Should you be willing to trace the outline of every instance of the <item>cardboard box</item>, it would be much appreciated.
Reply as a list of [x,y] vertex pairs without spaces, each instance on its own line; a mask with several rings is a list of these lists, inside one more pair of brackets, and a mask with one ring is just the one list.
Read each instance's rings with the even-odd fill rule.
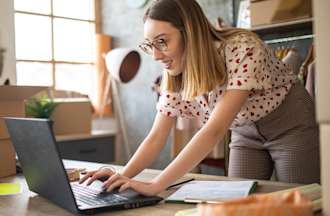
[[4,121],[1,117],[25,117],[25,100],[36,94],[41,91],[47,89],[44,87],[18,86],[0,86],[0,177],[11,175],[15,173],[16,169],[15,152],[13,147]]
[[89,98],[55,98],[54,101],[58,104],[50,118],[54,121],[53,127],[55,135],[72,134],[91,133],[92,107]]
[[251,2],[250,8],[251,12],[250,14],[251,18],[251,25],[253,26],[266,25],[283,22],[312,17],[312,0],[289,0],[291,1],[283,0],[250,0]]
[[16,166],[15,151],[12,144],[10,139],[4,139],[0,140],[0,177],[2,177],[12,175],[16,173]]
[[9,138],[9,135],[4,121],[1,117],[25,117],[25,100],[38,93],[48,88],[44,87],[26,86],[0,86],[0,134],[0,139],[4,139]]

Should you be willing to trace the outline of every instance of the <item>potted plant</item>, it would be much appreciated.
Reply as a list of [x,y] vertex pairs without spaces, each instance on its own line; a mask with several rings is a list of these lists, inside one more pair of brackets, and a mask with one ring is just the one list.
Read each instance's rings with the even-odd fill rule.
[[53,100],[48,98],[47,96],[42,96],[44,97],[38,98],[32,97],[32,98],[28,100],[25,106],[26,114],[28,116],[36,118],[50,118],[54,110],[57,105]]

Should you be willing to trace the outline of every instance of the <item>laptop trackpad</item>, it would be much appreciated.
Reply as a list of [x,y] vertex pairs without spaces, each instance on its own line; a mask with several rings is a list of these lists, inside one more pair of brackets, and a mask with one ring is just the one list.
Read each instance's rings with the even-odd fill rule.
[[132,189],[130,188],[126,189],[125,191],[119,192],[116,190],[114,190],[114,193],[125,197],[128,198],[134,198],[140,196],[140,194]]
[[96,180],[89,186],[96,190],[101,192],[99,193],[103,195],[112,194],[117,194],[123,196],[127,198],[132,198],[140,196],[140,194],[132,189],[130,188],[126,189],[125,191],[119,192],[118,193],[118,189],[116,189],[112,192],[106,192],[106,190],[102,187],[103,183],[102,181]]

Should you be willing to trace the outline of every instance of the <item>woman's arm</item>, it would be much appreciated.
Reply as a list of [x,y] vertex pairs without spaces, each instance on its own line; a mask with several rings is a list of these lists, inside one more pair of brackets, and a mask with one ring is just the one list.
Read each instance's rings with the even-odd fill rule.
[[[198,164],[212,149],[223,137],[237,114],[241,109],[248,97],[249,91],[243,90],[227,90],[224,96],[216,105],[208,121],[204,126],[192,139],[188,144],[163,172],[151,181],[147,182],[138,181],[130,178],[146,167],[159,153],[164,144],[170,129],[174,121],[167,118],[161,114],[157,115],[155,130],[152,130],[150,137],[149,136],[129,163],[124,170],[123,175],[117,174],[111,176],[104,184],[108,191],[111,191],[118,186],[120,191],[126,190],[128,188],[132,188],[138,192],[145,195],[154,195],[159,193]],[[166,130],[162,131],[163,127]],[[157,138],[161,143],[159,144]]]
[[[158,113],[156,116],[153,126],[149,133],[133,156],[126,165],[123,170],[121,174],[124,177],[129,179],[132,178],[153,162],[163,148],[166,143],[168,135],[173,124],[174,124],[175,118],[166,116]],[[79,182],[82,183],[88,179],[87,186],[97,179],[105,177],[109,178],[120,175],[119,173],[115,173],[113,170],[104,168],[104,169],[93,171],[88,172],[85,176],[81,178]]]
[[192,139],[169,166],[158,176],[152,181],[156,187],[156,193],[161,191],[168,187],[172,183],[196,166],[213,148],[223,138],[238,112],[239,112],[246,101],[249,93],[249,91],[241,90],[227,90],[223,98],[216,104],[208,122],[204,126]]
[[137,150],[133,156],[126,165],[123,170],[122,175],[127,177],[132,178],[153,162],[163,148],[166,143],[168,136],[176,118],[166,116],[162,114],[157,113],[153,126],[148,135],[144,140]]

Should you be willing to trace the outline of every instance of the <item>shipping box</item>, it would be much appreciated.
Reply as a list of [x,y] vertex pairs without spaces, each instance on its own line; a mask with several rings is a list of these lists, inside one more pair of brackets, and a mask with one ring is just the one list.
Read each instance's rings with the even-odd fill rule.
[[16,173],[16,169],[15,152],[13,147],[4,121],[1,117],[25,117],[25,100],[38,93],[46,89],[46,87],[17,86],[0,86],[0,177],[7,176],[11,175]]
[[16,165],[15,152],[14,148],[10,139],[0,139],[0,177],[2,177],[12,175],[16,173]]
[[[16,86],[0,86],[0,177],[7,176],[15,174],[16,170],[15,152],[13,147],[4,121],[1,117],[26,117],[25,108],[25,104],[26,100],[40,92],[49,88],[46,87]],[[58,104],[50,118],[54,121],[53,127],[55,135],[74,134],[91,133],[92,107],[89,98],[55,98],[54,101]]]
[[250,14],[251,18],[251,24],[253,27],[262,25],[266,25],[283,22],[312,17],[312,1],[310,0],[254,0],[250,0],[251,2],[250,8],[251,12]]
[[55,98],[54,101],[57,105],[51,117],[54,122],[53,128],[56,135],[73,134],[91,133],[92,110],[91,101],[87,98]]

